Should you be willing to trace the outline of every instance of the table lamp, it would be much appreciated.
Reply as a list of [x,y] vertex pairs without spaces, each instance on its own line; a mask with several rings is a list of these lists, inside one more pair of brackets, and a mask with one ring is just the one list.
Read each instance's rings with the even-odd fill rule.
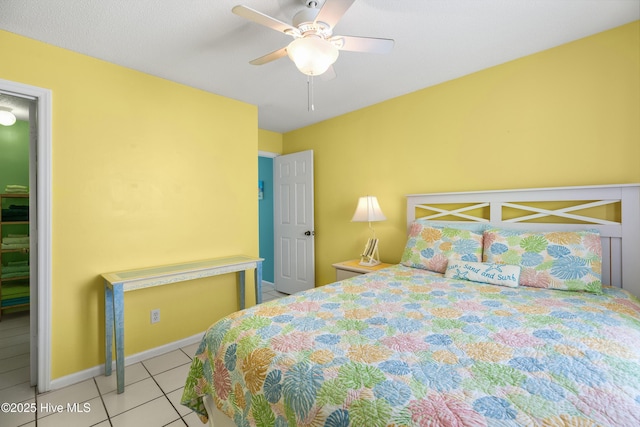
[[378,240],[375,236],[375,231],[371,223],[377,221],[382,221],[386,219],[375,196],[366,196],[359,198],[356,210],[351,221],[354,222],[368,222],[372,233],[372,237],[368,239],[359,264],[365,266],[374,266],[380,264],[378,244]]

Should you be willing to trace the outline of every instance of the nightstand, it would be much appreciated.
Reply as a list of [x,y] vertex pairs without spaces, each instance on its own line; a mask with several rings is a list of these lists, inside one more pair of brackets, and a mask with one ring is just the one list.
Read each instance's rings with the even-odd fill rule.
[[372,272],[388,267],[392,266],[392,264],[385,263],[381,263],[375,266],[371,267],[363,266],[359,264],[360,259],[355,259],[353,260],[345,261],[333,264],[332,265],[336,270],[336,281],[343,280],[355,276]]

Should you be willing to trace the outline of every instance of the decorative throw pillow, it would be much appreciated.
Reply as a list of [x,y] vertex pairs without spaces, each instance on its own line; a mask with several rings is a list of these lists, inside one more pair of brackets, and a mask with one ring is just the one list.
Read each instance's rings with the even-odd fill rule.
[[491,229],[484,232],[484,241],[483,262],[517,265],[522,267],[519,283],[522,286],[601,293],[601,274],[602,250],[599,232],[594,230],[547,232],[532,232],[503,229]]
[[406,266],[428,270],[444,274],[449,258],[467,261],[478,262],[482,256],[482,233],[453,228],[437,228],[423,225],[415,221],[411,228],[406,246],[400,263]]
[[457,261],[459,260],[450,260],[445,273],[445,277],[450,278],[510,287],[518,287],[521,270],[520,266],[503,264],[488,263]]

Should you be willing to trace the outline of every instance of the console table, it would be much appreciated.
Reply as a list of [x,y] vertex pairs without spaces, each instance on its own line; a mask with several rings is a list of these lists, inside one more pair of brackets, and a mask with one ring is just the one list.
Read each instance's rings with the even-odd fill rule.
[[124,292],[181,282],[205,277],[238,272],[238,288],[240,304],[240,309],[245,308],[245,271],[255,269],[255,292],[256,304],[260,304],[262,299],[261,283],[262,279],[262,258],[239,255],[230,257],[210,259],[176,264],[107,273],[101,275],[104,280],[105,308],[105,376],[111,375],[112,369],[112,348],[115,328],[117,385],[117,392],[121,394],[124,390]]

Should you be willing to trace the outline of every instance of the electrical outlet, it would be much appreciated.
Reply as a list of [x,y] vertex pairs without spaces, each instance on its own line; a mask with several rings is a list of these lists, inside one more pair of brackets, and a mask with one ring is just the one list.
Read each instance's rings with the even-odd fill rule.
[[150,320],[152,324],[154,323],[158,323],[160,320],[160,311],[159,309],[155,309],[151,311]]

